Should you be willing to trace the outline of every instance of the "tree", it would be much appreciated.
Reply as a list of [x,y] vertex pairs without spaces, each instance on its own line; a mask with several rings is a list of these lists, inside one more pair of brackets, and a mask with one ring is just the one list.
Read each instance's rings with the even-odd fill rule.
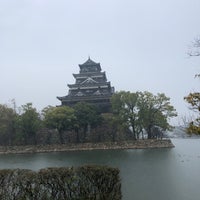
[[200,93],[196,92],[195,93],[191,93],[187,96],[183,98],[190,104],[190,105],[192,110],[197,113],[197,118],[194,120],[193,120],[190,122],[188,127],[187,128],[187,132],[191,134],[192,133],[196,134],[200,134]]
[[147,133],[149,139],[156,136],[152,133],[157,129],[167,130],[171,128],[168,122],[168,119],[177,115],[173,106],[170,105],[170,99],[163,94],[154,95],[149,92],[138,92],[134,93],[126,92],[122,91],[113,95],[112,99],[111,99],[113,111],[116,117],[120,119],[121,123],[129,127],[132,132],[134,139],[138,139],[140,134],[143,134],[144,129]]
[[200,36],[198,37],[196,37],[192,43],[192,44],[189,49],[191,49],[188,51],[188,55],[191,56],[200,56]]
[[73,108],[66,106],[63,106],[59,107],[48,107],[43,110],[44,120],[45,123],[47,127],[57,129],[59,134],[60,142],[62,145],[64,142],[64,131],[71,130],[73,130],[76,125],[76,117]]
[[[188,51],[188,55],[191,57],[198,56],[200,56],[200,36],[196,37],[192,43],[192,44],[189,49],[191,49]],[[196,74],[195,77],[200,77],[200,74]]]
[[156,136],[155,136],[153,131],[158,128],[162,130],[162,131],[169,130],[172,128],[168,122],[169,119],[173,117],[178,116],[177,115],[176,111],[172,105],[170,105],[170,98],[165,96],[165,94],[161,93],[156,94],[158,95],[153,95],[152,93],[148,92],[142,92],[144,93],[140,93],[139,107],[140,111],[139,113],[141,121],[142,121],[142,126],[145,130],[147,132],[149,140],[151,138],[158,137]]
[[131,128],[133,138],[136,139],[139,137],[139,133],[141,132],[141,129],[139,117],[138,112],[139,114],[138,104],[139,92],[133,93],[123,91],[116,93],[113,95],[111,100],[113,112],[120,123],[120,120],[122,124]]
[[0,138],[1,144],[6,145],[12,145],[15,135],[15,119],[17,115],[14,109],[10,108],[6,105],[1,105],[0,103]]
[[20,114],[17,118],[17,128],[18,132],[21,136],[20,135],[21,140],[23,138],[25,144],[35,144],[37,143],[36,136],[37,131],[39,130],[41,126],[41,122],[40,115],[37,111],[36,108],[33,108],[32,103],[28,103],[26,104],[21,106],[22,114]]
[[80,134],[79,136],[80,130],[83,130],[82,140],[85,141],[86,139],[86,134],[90,132],[90,128],[92,128],[96,127],[96,126],[101,124],[102,120],[102,118],[96,107],[90,104],[83,102],[79,102],[81,103],[78,103],[74,106],[75,114],[77,121],[78,126],[77,127],[76,132],[77,130],[77,139],[78,143],[80,139]]
[[[190,93],[188,96],[184,97],[184,101],[185,99],[190,105],[191,106],[190,109],[197,113],[197,115],[196,119],[192,120],[189,124],[187,128],[187,132],[191,134],[192,133],[196,134],[200,134],[200,93],[198,92],[192,92],[194,93]],[[196,37],[198,38],[195,38],[192,44],[192,48],[190,49],[193,49],[188,52],[189,57],[190,56],[200,56],[200,37]],[[200,79],[200,74],[196,74],[195,77],[199,77]]]

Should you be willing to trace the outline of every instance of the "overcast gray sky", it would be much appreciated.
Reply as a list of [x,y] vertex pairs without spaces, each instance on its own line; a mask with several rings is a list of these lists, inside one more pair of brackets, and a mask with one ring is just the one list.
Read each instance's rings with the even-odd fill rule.
[[0,0],[0,104],[9,104],[11,99],[15,99],[18,107],[31,101],[39,111],[48,105],[61,105],[55,96],[65,96],[68,92],[67,83],[74,83],[73,73],[79,73],[78,64],[84,63],[89,56],[96,62],[100,62],[103,70],[107,72],[107,77],[117,91],[123,90],[136,91],[149,91],[155,94],[163,92],[170,98],[172,105],[176,108],[179,115],[178,123],[181,117],[190,114],[187,105],[182,98],[190,92],[199,90],[199,80],[194,78],[195,73],[199,73],[200,58],[188,58],[187,52],[192,40],[200,34],[200,0],[195,0]]

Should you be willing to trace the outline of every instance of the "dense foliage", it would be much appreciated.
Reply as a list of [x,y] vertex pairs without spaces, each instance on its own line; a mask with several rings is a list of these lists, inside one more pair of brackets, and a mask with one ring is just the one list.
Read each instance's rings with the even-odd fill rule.
[[0,144],[3,145],[12,145],[14,137],[15,137],[15,128],[16,116],[17,116],[14,110],[15,109],[10,108],[6,105],[0,105]]
[[18,169],[14,170],[0,170],[0,181],[1,185],[0,190],[0,199],[7,200],[21,199],[40,200],[64,200],[68,199],[73,200],[79,200],[83,199],[92,200],[112,200],[110,199],[120,200],[122,196],[121,193],[121,185],[119,175],[119,170],[115,168],[108,167],[102,166],[83,166],[76,168],[51,168],[43,169],[38,172],[36,172],[29,170]]
[[100,112],[98,112],[97,108],[89,104],[85,103],[78,103],[74,108],[66,106],[55,107],[49,106],[43,109],[41,113],[40,113],[33,107],[32,103],[27,103],[16,110],[5,105],[0,105],[0,145],[15,145],[44,144],[48,144],[76,142],[84,142],[88,141],[97,140],[93,133],[95,128],[101,125],[103,119]]
[[96,107],[90,104],[79,102],[81,103],[77,103],[74,107],[75,114],[77,121],[77,127],[76,131],[77,135],[77,142],[83,141],[81,142],[83,142],[87,140],[87,133],[90,133],[91,128],[94,128],[101,124],[102,120],[102,118]]
[[154,95],[149,92],[138,92],[134,93],[122,91],[113,95],[111,99],[112,107],[112,113],[102,113],[93,105],[86,103],[79,103],[72,107],[65,106],[55,107],[49,106],[43,109],[41,113],[36,110],[31,103],[24,104],[17,110],[4,105],[0,105],[0,145],[7,145],[52,144],[58,144],[86,142],[95,142],[114,141],[144,138],[145,133],[149,139],[154,138],[162,137],[162,132],[171,128],[168,121],[172,117],[176,116],[175,109],[170,104],[170,99],[163,94]]
[[35,144],[37,143],[36,136],[37,131],[40,129],[41,125],[41,121],[40,116],[36,109],[34,107],[33,109],[32,103],[27,103],[26,105],[22,105],[21,108],[21,114],[17,115],[16,120],[16,129],[18,136],[19,134],[19,139],[21,139],[22,140],[24,144]]
[[63,107],[50,107],[46,108],[43,110],[44,118],[44,122],[47,127],[57,129],[59,134],[60,143],[63,144],[64,142],[64,131],[73,129],[76,125],[76,117],[74,111],[74,109],[66,106],[61,106]]
[[159,94],[155,95],[149,92],[138,92],[134,93],[126,92],[122,91],[113,95],[112,100],[113,112],[115,116],[118,120],[122,124],[126,126],[130,129],[132,133],[133,139],[138,139],[143,136],[144,131],[148,134],[148,139],[153,138],[162,137],[162,132],[166,130],[170,130],[171,127],[168,121],[171,117],[175,117],[177,114],[175,111],[174,107],[170,105],[170,99],[163,94]]

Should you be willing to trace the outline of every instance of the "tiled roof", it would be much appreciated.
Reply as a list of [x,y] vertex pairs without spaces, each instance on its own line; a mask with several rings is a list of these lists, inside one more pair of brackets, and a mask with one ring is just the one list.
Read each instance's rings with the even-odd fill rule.
[[87,61],[84,63],[80,65],[99,65],[99,63],[97,63],[90,59],[90,56]]

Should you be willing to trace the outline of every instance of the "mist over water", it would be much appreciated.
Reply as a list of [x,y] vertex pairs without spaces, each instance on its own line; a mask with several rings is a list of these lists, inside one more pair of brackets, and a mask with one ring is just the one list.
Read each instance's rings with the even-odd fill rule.
[[199,192],[200,178],[200,139],[173,139],[172,141],[176,147],[172,149],[168,149],[120,150],[107,150],[99,151],[101,150],[76,152],[49,153],[27,154],[5,155],[0,155],[0,168],[23,168],[35,170],[47,167],[76,166],[88,164],[94,164],[107,165],[120,168],[121,174],[123,199],[126,200],[162,200],[199,200],[200,198]]

